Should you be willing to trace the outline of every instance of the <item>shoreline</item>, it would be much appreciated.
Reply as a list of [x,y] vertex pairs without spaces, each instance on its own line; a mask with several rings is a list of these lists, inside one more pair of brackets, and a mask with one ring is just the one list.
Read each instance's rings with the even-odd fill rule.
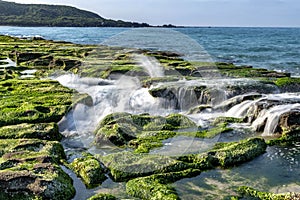
[[[292,109],[280,116],[276,136],[269,138],[256,135],[235,140],[217,143],[210,149],[202,153],[181,154],[177,156],[165,156],[149,153],[154,149],[166,146],[164,141],[178,136],[205,139],[234,134],[233,124],[242,124],[247,120],[254,121],[261,111],[244,117],[217,117],[206,126],[201,126],[188,117],[187,111],[201,115],[211,110],[226,112],[242,103],[256,101],[274,108],[290,103],[295,106],[300,102],[300,98],[294,97],[280,99],[279,103],[271,98],[266,98],[260,94],[273,93],[277,90],[283,93],[290,92],[299,93],[300,78],[291,78],[288,73],[283,73],[262,69],[257,69],[250,66],[239,66],[229,63],[203,63],[184,60],[179,55],[169,52],[143,50],[130,52],[116,47],[85,45],[36,39],[27,40],[6,36],[0,36],[1,49],[1,57],[8,56],[16,61],[18,67],[6,67],[0,74],[2,88],[1,95],[7,98],[1,102],[1,109],[6,112],[0,116],[1,156],[0,181],[6,181],[10,184],[0,188],[6,198],[48,198],[59,199],[63,198],[72,199],[75,193],[71,178],[59,167],[63,165],[78,175],[88,188],[98,187],[108,177],[113,181],[126,183],[127,195],[145,199],[157,197],[175,199],[180,198],[172,184],[185,178],[195,177],[205,171],[216,169],[229,169],[254,160],[265,153],[267,147],[271,147],[277,144],[287,145],[299,140],[299,125],[297,119],[300,113]],[[81,94],[52,80],[40,80],[55,72],[59,75],[78,74],[86,79],[74,79],[74,83],[87,84],[87,88],[94,87],[99,93],[106,87],[117,87],[116,94],[123,93],[128,97],[129,90],[144,89],[155,99],[165,99],[176,112],[171,111],[170,115],[162,116],[142,112],[135,114],[126,111],[103,114],[95,130],[92,130],[93,142],[98,145],[108,144],[117,147],[122,152],[106,155],[90,154],[84,146],[75,147],[68,152],[64,151],[61,140],[64,136],[58,130],[58,122],[79,104],[92,109],[97,107],[96,98],[88,94]],[[213,73],[217,69],[217,74],[233,80],[241,78],[240,82],[230,82],[224,89],[227,99],[226,104],[213,103],[215,89],[201,83],[203,73]],[[148,58],[148,63],[155,59],[164,70],[164,77],[150,77],[150,73],[135,62],[132,55],[137,53]],[[233,198],[253,195],[253,188],[240,186],[239,193],[236,189]],[[20,79],[20,71],[36,69],[35,78]],[[126,88],[128,78],[121,82],[122,77],[133,77],[137,86]],[[194,95],[198,98],[193,102],[186,100]],[[21,188],[15,191],[9,191],[6,187]],[[13,183],[14,179],[21,180],[18,186]],[[246,79],[255,80],[246,84],[242,84]],[[185,87],[187,83],[194,82],[198,84]],[[180,91],[184,91],[186,95],[180,97]],[[272,193],[263,193],[268,196],[276,195]],[[180,81],[184,83],[182,87],[178,85]],[[46,188],[40,183],[47,183]],[[265,127],[266,123],[258,125]],[[259,127],[257,133],[262,132]],[[166,109],[159,106],[160,110]]]

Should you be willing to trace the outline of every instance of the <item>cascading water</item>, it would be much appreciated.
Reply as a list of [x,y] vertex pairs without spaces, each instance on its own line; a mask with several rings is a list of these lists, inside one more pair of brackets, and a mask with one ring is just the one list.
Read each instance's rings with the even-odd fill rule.
[[225,116],[230,117],[240,118],[244,118],[247,114],[250,107],[254,105],[257,101],[246,100],[241,103],[237,105],[236,105],[226,112]]
[[85,105],[81,103],[76,106],[60,123],[61,129],[67,129],[81,134],[84,133],[93,131],[101,119],[107,115],[114,112],[123,112],[142,113],[146,112],[157,111],[157,109],[151,109],[155,106],[157,106],[157,102],[148,92],[147,88],[140,88],[140,84],[138,80],[132,77],[125,76],[116,81],[112,81],[93,78],[82,78],[77,75],[71,74],[66,74],[52,79],[58,80],[63,85],[76,90],[80,93],[87,93],[93,100],[93,105]]
[[264,95],[263,97],[256,100],[247,100],[240,103],[234,106],[226,112],[225,116],[231,117],[242,118],[247,117],[249,122],[252,128],[256,131],[262,131],[262,136],[272,136],[276,131],[279,122],[280,116],[293,110],[300,110],[300,94],[294,93],[289,94],[285,93],[286,94]]
[[280,117],[283,114],[291,111],[295,109],[300,109],[300,104],[289,104],[285,105],[281,105],[275,106],[270,109],[266,111],[264,110],[252,124],[252,128],[253,126],[254,130],[258,130],[258,127],[265,123],[265,124],[262,136],[272,136],[275,132],[276,134],[276,129],[278,125]]
[[7,58],[3,60],[0,60],[0,62],[6,63],[7,64],[0,65],[0,68],[15,67],[17,66],[16,62],[13,61],[9,58]]
[[136,60],[138,64],[143,67],[144,70],[148,72],[151,78],[158,77],[162,77],[164,76],[164,72],[163,68],[160,64],[155,58],[147,56],[140,54],[136,54],[137,55],[134,55],[135,62]]

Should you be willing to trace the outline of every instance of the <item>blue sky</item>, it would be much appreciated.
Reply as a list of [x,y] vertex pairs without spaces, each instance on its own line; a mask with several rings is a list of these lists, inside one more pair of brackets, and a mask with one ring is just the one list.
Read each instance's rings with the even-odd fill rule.
[[106,18],[119,19],[130,21],[146,22],[155,25],[169,24],[193,26],[275,26],[300,27],[300,0],[8,0],[20,3],[36,3],[59,4],[71,5],[83,9],[93,11]]

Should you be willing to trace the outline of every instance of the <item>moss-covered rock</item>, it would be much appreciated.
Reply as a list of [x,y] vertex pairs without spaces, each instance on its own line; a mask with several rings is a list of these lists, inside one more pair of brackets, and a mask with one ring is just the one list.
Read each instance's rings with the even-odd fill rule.
[[187,128],[196,127],[196,124],[187,117],[183,115],[179,114],[171,114],[166,117],[166,122],[172,126],[176,129],[183,129]]
[[126,189],[127,193],[135,197],[142,198],[140,199],[159,200],[178,200],[179,198],[177,194],[175,189],[172,186],[165,184],[160,183],[159,180],[156,180],[151,178],[145,177],[147,178],[139,178],[128,181],[126,185]]
[[[257,138],[252,138],[238,142],[226,143],[218,143],[214,149],[205,153],[197,154],[184,155],[177,157],[162,156],[145,154],[135,154],[127,152],[118,153],[105,156],[96,156],[109,170],[113,179],[116,181],[126,181],[131,180],[127,184],[127,192],[133,196],[145,199],[153,198],[156,196],[156,192],[151,193],[153,187],[168,189],[169,188],[166,184],[172,183],[183,178],[192,177],[201,173],[201,171],[219,167],[228,168],[251,160],[265,152],[267,146],[263,139]],[[172,194],[171,190],[167,190],[167,195]],[[141,188],[136,186],[140,184],[144,186]],[[158,189],[157,194],[162,195]]]
[[143,132],[137,136],[137,139],[131,140],[128,145],[131,147],[135,148],[135,152],[138,153],[149,153],[150,150],[154,148],[160,147],[164,146],[163,145],[162,141],[169,138],[176,136],[176,133],[172,131],[145,131]]
[[165,173],[159,174],[155,174],[150,176],[133,179],[127,182],[126,187],[126,192],[132,196],[143,199],[162,199],[160,200],[169,199],[179,199],[175,189],[169,184],[172,183],[183,178],[187,178],[199,175],[201,171],[197,169],[188,169],[182,171]]
[[[110,144],[112,143],[118,146],[128,145],[130,147],[134,148],[136,153],[148,153],[151,149],[161,147],[163,146],[163,140],[182,135],[183,136],[205,138],[212,138],[216,135],[234,130],[228,127],[226,122],[220,123],[206,129],[198,130],[197,125],[186,116],[179,114],[171,114],[165,117],[157,116],[151,116],[147,114],[135,115],[127,113],[114,113],[116,114],[111,114],[104,118],[96,131],[96,143],[99,145]],[[180,130],[182,131],[175,132],[175,130]],[[191,131],[186,132],[187,129]]]
[[277,130],[278,129],[282,130],[281,133],[281,137],[284,138],[289,141],[299,141],[300,139],[300,112],[298,109],[294,109],[287,112],[285,113],[280,116]]
[[190,108],[188,112],[186,113],[189,114],[197,114],[202,112],[208,109],[212,109],[212,106],[210,105],[200,105]]
[[161,146],[161,141],[177,135],[169,130],[174,130],[190,128],[197,128],[196,124],[187,117],[180,114],[172,114],[166,117],[157,116],[153,116],[146,114],[135,115],[127,113],[115,113],[106,116],[99,124],[99,125],[95,132],[96,136],[96,144],[100,145],[112,143],[118,146],[128,145],[129,143],[131,147],[141,148],[136,152],[148,152],[150,148]]
[[72,99],[71,99],[73,91],[62,86],[58,82],[49,80],[20,80],[10,79],[12,80],[0,81],[0,87],[1,85],[0,93],[3,98],[0,99],[0,107],[1,111],[0,116],[0,126],[11,125],[23,123],[34,123],[57,122],[67,113],[69,107],[72,103]]
[[288,73],[278,72],[274,71],[270,71],[266,69],[254,68],[251,66],[237,66],[232,63],[216,63],[217,68],[219,69],[221,74],[231,77],[254,77],[252,78],[260,77],[279,78],[285,77],[289,77],[291,75]]
[[24,139],[13,140],[8,139],[6,140],[0,140],[0,184],[0,188],[3,199],[71,199],[75,194],[75,190],[72,184],[72,179],[63,171],[59,165],[61,159],[65,159],[64,151],[60,143],[42,140]]
[[286,78],[279,78],[274,81],[277,86],[279,87],[282,92],[299,92],[300,90],[300,78],[288,77],[284,77]]
[[298,199],[300,198],[300,194],[293,193],[277,194],[272,193],[268,192],[264,192],[256,190],[252,188],[246,186],[242,186],[238,188],[239,193],[246,197],[250,197],[255,198],[262,200],[289,200]]
[[23,123],[25,124],[21,124],[6,126],[0,127],[0,139],[8,139],[29,138],[36,138],[44,140],[55,140],[59,141],[62,139],[62,135],[59,133],[58,126],[56,123],[43,123],[31,124]]
[[127,144],[130,140],[135,139],[136,139],[136,135],[138,132],[138,126],[137,128],[134,124],[128,123],[115,123],[117,124],[107,125],[97,130],[95,141],[98,146],[113,144],[118,146],[122,146]]
[[133,178],[147,176],[152,174],[172,172],[183,171],[181,170],[190,169],[191,165],[167,156],[154,155],[146,154],[135,154],[128,152],[120,152],[122,153],[117,153],[105,156],[96,155],[96,156],[110,171],[112,178],[116,181],[125,181],[129,180]]
[[213,124],[213,125],[217,125],[225,123],[243,123],[243,119],[239,118],[230,117],[226,117],[220,116],[222,117],[218,117],[214,119]]
[[100,194],[97,194],[89,198],[88,200],[116,200],[118,199],[114,196],[110,194],[98,193]]
[[267,145],[263,139],[257,138],[251,138],[253,139],[249,139],[238,142],[228,143],[222,144],[217,144],[219,145],[217,149],[209,153],[213,154],[213,157],[217,159],[217,163],[222,167],[226,168],[234,166],[251,160],[264,153],[267,147]]
[[196,133],[195,137],[204,138],[212,138],[220,134],[228,132],[233,131],[233,128],[231,128],[227,127],[227,123],[220,123],[216,125],[207,129],[201,130]]
[[257,138],[252,138],[244,140],[238,142],[224,143],[216,143],[214,149],[207,152],[201,154],[197,154],[183,155],[177,159],[186,163],[190,163],[194,164],[194,168],[198,169],[205,170],[217,167],[227,168],[232,167],[251,160],[257,157],[265,152],[267,145],[263,139]]
[[147,78],[141,81],[141,84],[145,87],[149,87],[154,84],[157,83],[172,82],[178,81],[181,79],[177,76],[165,76],[163,77],[159,77]]
[[103,182],[106,178],[104,170],[102,167],[100,162],[92,156],[91,155],[87,155],[87,156],[80,158],[76,158],[70,165],[71,169],[80,177],[88,188],[91,188],[97,186]]

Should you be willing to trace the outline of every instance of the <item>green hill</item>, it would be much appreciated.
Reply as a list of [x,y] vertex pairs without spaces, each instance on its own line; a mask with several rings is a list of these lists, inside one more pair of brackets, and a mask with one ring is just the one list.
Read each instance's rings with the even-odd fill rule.
[[78,9],[74,7],[57,5],[31,4],[20,4],[12,2],[8,2],[0,0],[0,25],[19,26],[56,26],[69,27],[67,26],[76,27],[148,27],[150,24],[143,23],[127,22],[119,20],[115,21],[116,20],[106,19],[92,12],[87,11]]

